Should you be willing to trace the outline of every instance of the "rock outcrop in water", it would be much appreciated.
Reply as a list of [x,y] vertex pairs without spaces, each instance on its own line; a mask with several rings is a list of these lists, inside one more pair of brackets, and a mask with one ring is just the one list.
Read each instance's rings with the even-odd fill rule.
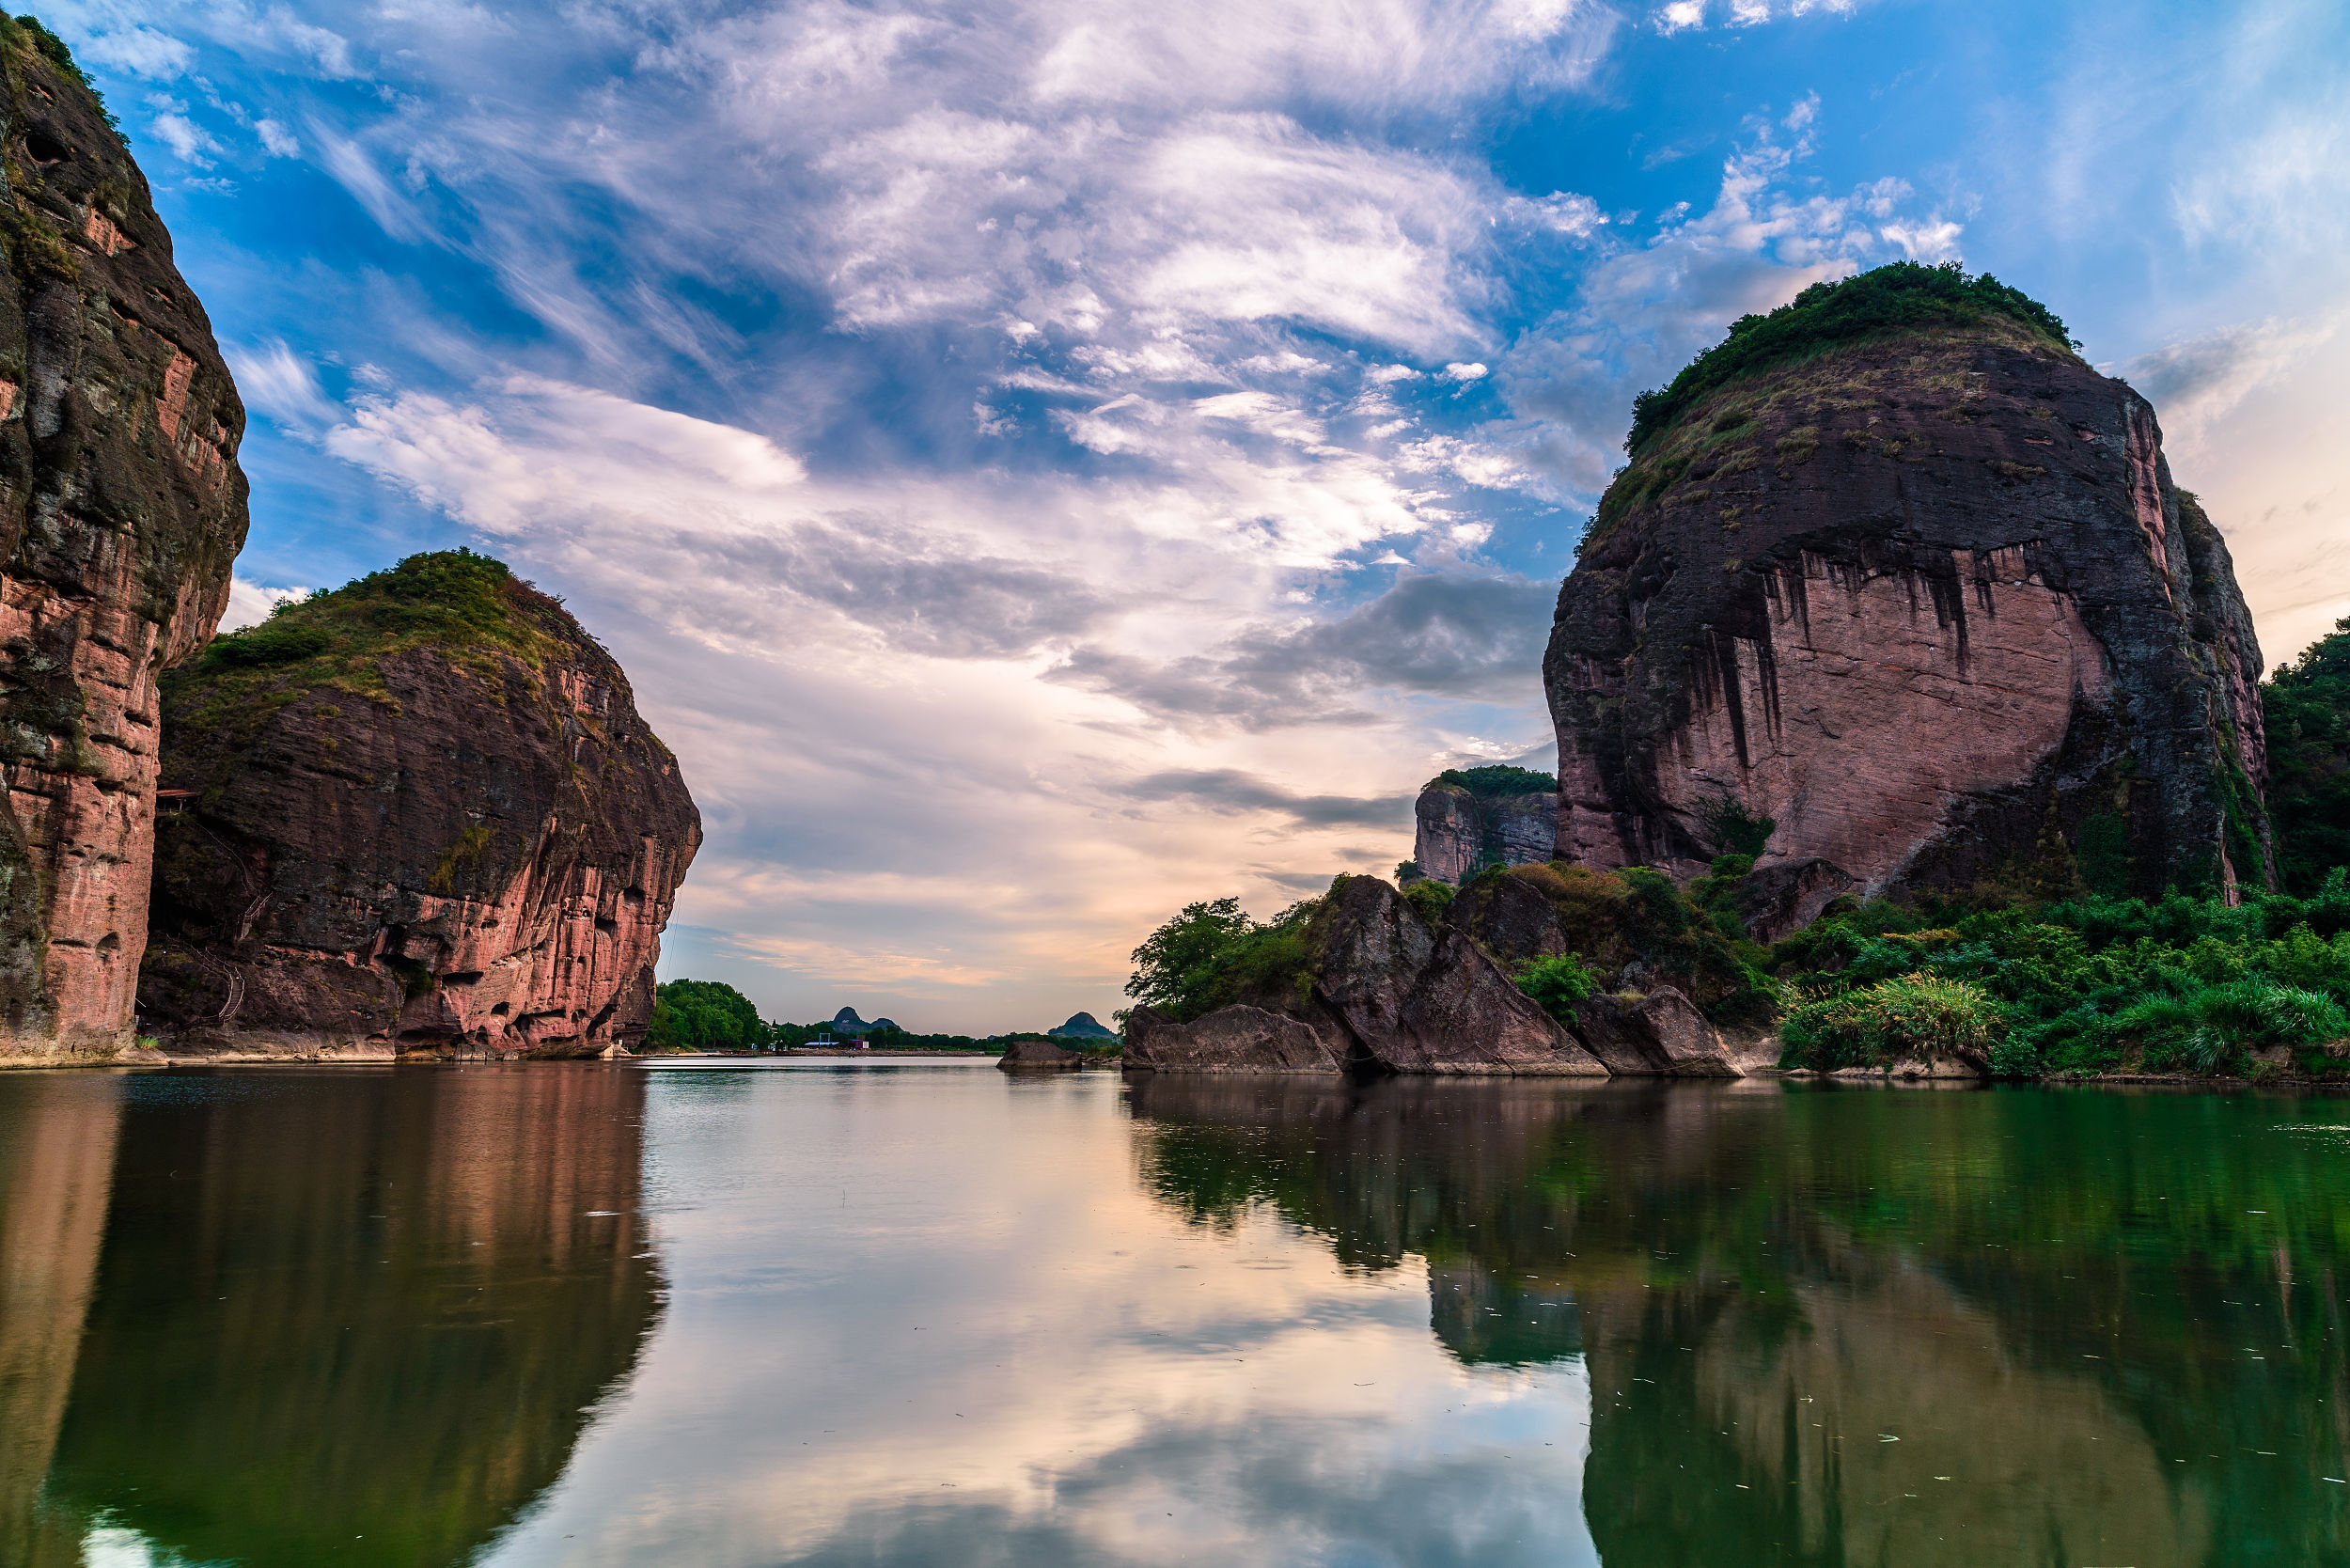
[[0,1064],[111,1055],[130,1043],[139,955],[145,939],[158,760],[158,677],[206,644],[227,604],[230,565],[246,533],[246,482],[236,461],[244,415],[200,305],[173,266],[171,238],[152,208],[144,178],[62,45],[33,24],[0,18],[0,90],[8,104],[5,188],[0,190],[0,760],[8,780],[0,830]]
[[213,644],[198,666],[166,682],[164,783],[180,808],[164,818],[156,861],[153,928],[139,992],[142,1018],[175,1048],[267,1056],[589,1055],[636,1040],[650,1019],[659,937],[700,837],[699,817],[671,754],[638,715],[620,667],[558,604],[488,558],[462,551],[416,557]]
[[2168,472],[2153,408],[2077,358],[2046,311],[1995,284],[1941,269],[1894,268],[1812,290],[1767,321],[1751,318],[1641,412],[1628,465],[1610,487],[1562,590],[1544,675],[1561,753],[1558,857],[1589,868],[1659,865],[1684,880],[1766,822],[1754,928],[1768,937],[1810,918],[1835,895],[2004,881],[2137,894],[2269,883],[2258,650],[2220,534]]
[[1138,1008],[1127,1023],[1125,1065],[1157,1071],[1334,1072],[1348,1069],[1434,1074],[1606,1075],[1606,1070],[1573,1034],[1549,1017],[1465,933],[1449,926],[1433,927],[1392,886],[1373,877],[1345,877],[1336,883],[1304,928],[1302,965],[1285,990],[1260,994],[1186,1024]]

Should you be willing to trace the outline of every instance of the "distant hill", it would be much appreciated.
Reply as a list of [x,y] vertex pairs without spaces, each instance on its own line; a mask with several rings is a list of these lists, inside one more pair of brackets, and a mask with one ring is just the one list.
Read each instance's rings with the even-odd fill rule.
[[1117,1032],[1104,1027],[1088,1011],[1078,1011],[1060,1026],[1048,1031],[1049,1035],[1056,1038],[1101,1039],[1118,1039]]

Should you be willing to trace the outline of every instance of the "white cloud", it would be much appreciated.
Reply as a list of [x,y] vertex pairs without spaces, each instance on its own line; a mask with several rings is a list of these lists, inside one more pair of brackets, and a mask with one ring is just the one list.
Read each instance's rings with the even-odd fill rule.
[[1958,243],[1963,233],[1963,226],[1955,222],[1937,219],[1929,219],[1914,223],[1884,225],[1879,231],[1886,242],[1899,246],[1908,259],[1935,264],[1958,257]]
[[223,351],[244,402],[288,429],[299,431],[319,431],[344,416],[345,411],[323,393],[310,364],[279,338],[249,350],[228,344]]
[[264,118],[256,121],[254,128],[268,153],[276,157],[294,157],[300,154],[300,143],[290,131],[274,119]]
[[227,608],[220,623],[219,632],[226,633],[255,625],[266,619],[281,604],[301,602],[308,597],[313,589],[299,587],[286,588],[265,586],[239,576],[232,579]]

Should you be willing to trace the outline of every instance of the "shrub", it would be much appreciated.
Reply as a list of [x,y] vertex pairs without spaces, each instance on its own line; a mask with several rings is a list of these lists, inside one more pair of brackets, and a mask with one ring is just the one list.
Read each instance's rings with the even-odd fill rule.
[[1431,925],[1439,924],[1456,894],[1456,889],[1447,884],[1429,879],[1421,879],[1406,883],[1402,889],[1402,898]]
[[1844,1067],[1884,1065],[1905,1056],[1939,1055],[1983,1060],[2006,1029],[2005,1010],[1979,984],[1921,974],[1886,980],[1861,990],[1811,998],[1790,1009],[1782,1027],[1786,1064],[1829,1071]]
[[1590,996],[1598,986],[1598,977],[1574,954],[1550,955],[1527,961],[1518,965],[1513,975],[1518,988],[1555,1019],[1564,1023],[1573,1021],[1574,1004]]
[[334,641],[328,631],[314,625],[270,621],[252,628],[216,637],[206,649],[202,660],[210,666],[233,667],[255,666],[292,663],[325,651]]

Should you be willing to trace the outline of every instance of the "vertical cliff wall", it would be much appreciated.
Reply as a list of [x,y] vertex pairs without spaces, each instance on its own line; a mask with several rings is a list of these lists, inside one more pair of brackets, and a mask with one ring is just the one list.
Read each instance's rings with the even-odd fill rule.
[[[1888,325],[1738,356],[1725,373],[1683,380],[1660,419],[1653,406],[1563,587],[1544,676],[1560,745],[1559,855],[1596,869],[1656,863],[1687,876],[1734,843],[1726,823],[1774,823],[1758,870],[1805,905],[1766,915],[1766,930],[1808,917],[1834,893],[2012,879],[2118,893],[2230,888],[2270,881],[2257,646],[2219,532],[2169,475],[2153,408],[2078,359],[2046,314],[2026,300],[2015,309],[1887,312]],[[1795,326],[1892,286],[1881,274],[1815,290],[1773,321]]]
[[218,642],[165,689],[165,812],[159,834],[154,919],[140,991],[141,1019],[174,1049],[260,1056],[439,1054],[577,1056],[635,1042],[650,1019],[660,933],[700,838],[699,818],[671,754],[638,715],[621,668],[558,604],[485,557],[454,552],[416,557]]
[[246,531],[246,482],[236,462],[244,415],[201,306],[173,266],[171,240],[150,204],[145,180],[60,45],[27,25],[0,19],[0,88],[7,109],[0,202],[0,763],[8,786],[0,813],[0,1062],[112,1052],[128,1042],[146,920],[157,770],[158,678],[210,639],[227,603],[230,565]]
[[1552,857],[1557,830],[1557,781],[1552,776],[1505,764],[1448,770],[1425,785],[1416,804],[1415,861],[1425,877],[1458,886],[1487,867],[1546,862]]

